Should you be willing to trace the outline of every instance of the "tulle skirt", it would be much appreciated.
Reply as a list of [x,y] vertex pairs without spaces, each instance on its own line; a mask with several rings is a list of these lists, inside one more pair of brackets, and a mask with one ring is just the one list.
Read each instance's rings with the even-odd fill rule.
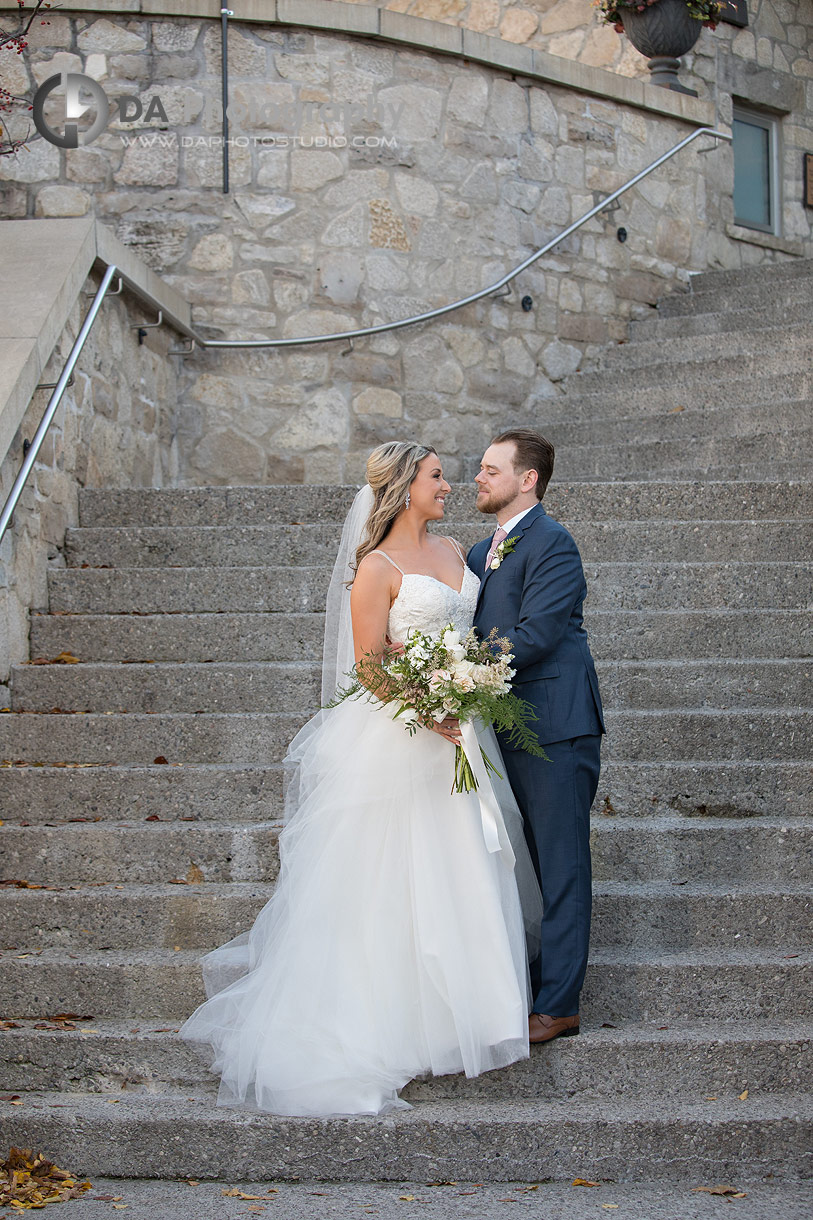
[[[364,698],[319,714],[295,737],[285,761],[292,774],[287,800],[288,819],[280,837],[281,870],[275,891],[249,930],[202,958],[207,999],[182,1026],[180,1037],[195,1044],[221,1079],[217,1102],[287,1115],[374,1114],[408,1105],[397,1093],[414,1076],[463,1072],[472,1077],[528,1056],[528,986],[526,944],[512,848],[500,819],[501,851],[486,850],[477,793],[451,794],[454,747],[423,728],[412,737],[378,702]],[[487,746],[491,759],[500,763],[495,737],[489,732]],[[512,835],[521,854],[525,844],[515,825]],[[523,870],[532,869],[526,853],[519,858]],[[526,912],[531,926],[539,912]]]

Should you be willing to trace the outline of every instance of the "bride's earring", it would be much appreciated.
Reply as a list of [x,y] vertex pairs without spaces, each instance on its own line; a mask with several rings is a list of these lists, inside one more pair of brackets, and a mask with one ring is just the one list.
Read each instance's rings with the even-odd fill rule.
[[406,495],[405,507],[408,511],[410,507],[411,497],[409,490]]

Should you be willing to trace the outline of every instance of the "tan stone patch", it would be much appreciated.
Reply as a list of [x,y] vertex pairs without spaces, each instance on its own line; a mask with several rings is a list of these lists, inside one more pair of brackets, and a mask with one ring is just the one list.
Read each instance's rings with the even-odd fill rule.
[[371,199],[368,204],[371,222],[369,240],[372,246],[383,248],[389,248],[406,251],[411,248],[408,236],[402,221],[394,212],[388,201],[383,199]]
[[500,24],[499,29],[500,36],[507,41],[519,44],[525,43],[536,30],[539,23],[539,16],[525,9],[512,8],[507,11]]

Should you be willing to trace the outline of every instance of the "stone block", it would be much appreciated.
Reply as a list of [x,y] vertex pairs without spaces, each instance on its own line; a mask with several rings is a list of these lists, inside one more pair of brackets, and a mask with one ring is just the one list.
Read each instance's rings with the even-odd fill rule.
[[177,183],[179,170],[179,147],[177,141],[168,141],[168,146],[162,148],[156,144],[138,143],[132,144],[126,149],[121,166],[113,175],[115,181],[119,184],[149,186],[163,186]]
[[392,418],[401,418],[403,414],[403,401],[401,395],[394,391],[380,387],[369,387],[353,399],[353,408],[356,413],[362,415],[381,415]]
[[241,212],[252,228],[262,228],[281,219],[296,209],[296,204],[293,199],[279,195],[259,195],[241,194],[235,196],[235,202]]
[[230,429],[225,429],[207,432],[192,453],[190,458],[193,468],[205,476],[205,481],[216,484],[224,481],[251,484],[261,481],[265,470],[265,453],[262,446]]
[[289,154],[286,150],[268,149],[259,149],[257,155],[258,161],[257,184],[262,187],[271,187],[286,190],[288,185]]
[[0,180],[22,183],[33,183],[59,179],[60,174],[60,154],[56,147],[43,139],[37,139],[18,151],[14,155],[0,158]]
[[126,28],[123,23],[115,23],[105,18],[94,21],[76,37],[79,50],[87,53],[96,52],[107,54],[118,52],[122,53],[144,51],[147,47],[147,40],[139,34]]
[[343,394],[337,389],[332,387],[316,392],[305,407],[299,410],[273,437],[273,447],[283,450],[299,450],[307,454],[311,449],[341,447],[346,443],[349,429],[348,408]]
[[511,81],[498,78],[492,84],[490,104],[488,110],[490,121],[496,130],[506,134],[520,134],[527,130],[529,123],[528,90]]
[[328,182],[344,174],[344,166],[340,158],[333,152],[326,150],[314,150],[296,149],[291,154],[291,190],[307,191],[320,189]]
[[[195,143],[182,149],[183,175],[186,186],[190,188],[218,188],[222,186],[223,165],[222,148],[215,143],[210,143],[208,137],[192,137]],[[251,180],[251,149],[242,145],[232,145],[229,150],[229,180],[230,188],[248,186]]]
[[212,233],[204,236],[195,246],[188,260],[188,266],[198,270],[226,270],[232,267],[234,259],[232,238],[228,234],[222,233]]
[[268,281],[263,271],[257,269],[238,272],[233,278],[232,287],[232,299],[235,304],[244,304],[256,306],[271,305],[271,296]]
[[393,210],[388,200],[384,199],[370,199],[368,205],[370,220],[369,242],[373,247],[388,248],[405,251],[411,248],[409,238],[403,222]]
[[378,97],[379,107],[384,107],[392,117],[388,125],[388,133],[409,142],[433,139],[439,133],[443,104],[442,91],[417,84],[402,84],[379,90]]
[[152,26],[152,42],[155,50],[161,52],[168,52],[189,51],[194,47],[201,30],[201,24],[197,21],[183,22],[173,21],[164,23],[156,20]]
[[477,33],[486,33],[496,31],[500,16],[500,0],[471,0],[467,17],[467,27]]
[[471,68],[468,73],[455,75],[447,99],[447,114],[463,123],[482,127],[485,119],[488,103],[488,82],[486,77]]
[[39,190],[36,197],[35,210],[35,217],[76,217],[85,215],[90,208],[91,197],[84,191],[72,186],[49,186]]
[[71,45],[73,35],[70,18],[52,11],[44,15],[41,21],[35,21],[26,37],[29,46],[33,51],[41,48],[62,47],[66,48]]
[[439,198],[437,189],[430,180],[416,175],[396,172],[394,176],[396,191],[401,205],[406,212],[423,217],[433,216],[437,210]]
[[539,22],[539,16],[527,9],[511,8],[506,11],[499,27],[500,37],[507,41],[520,44],[526,43],[537,29]]
[[[255,41],[253,36],[230,24],[228,30],[228,68],[230,77],[256,77],[261,79],[265,76],[267,63],[267,49],[265,43]],[[221,69],[221,30],[219,24],[207,23],[203,40],[204,59],[207,72],[213,76],[219,76]],[[246,29],[253,29],[249,24]]]
[[293,315],[287,319],[284,328],[284,337],[289,338],[315,336],[343,332],[355,328],[355,322],[351,315],[325,310],[305,310]]
[[347,247],[355,247],[362,246],[365,241],[365,225],[367,210],[363,203],[359,202],[349,209],[335,217],[323,230],[321,238],[322,244],[326,246]]
[[572,345],[555,339],[544,348],[541,358],[542,367],[551,381],[558,381],[576,371],[581,361],[582,355],[580,349]]
[[357,299],[363,276],[360,255],[348,252],[327,253],[319,263],[319,280],[322,292],[335,304],[346,305],[354,303]]

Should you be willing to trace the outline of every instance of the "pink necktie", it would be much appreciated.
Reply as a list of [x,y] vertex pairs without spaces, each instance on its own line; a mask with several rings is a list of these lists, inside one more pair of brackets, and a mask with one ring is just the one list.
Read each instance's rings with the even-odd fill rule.
[[488,570],[499,545],[507,536],[507,532],[502,527],[498,527],[493,537],[491,546],[486,558],[485,569]]

